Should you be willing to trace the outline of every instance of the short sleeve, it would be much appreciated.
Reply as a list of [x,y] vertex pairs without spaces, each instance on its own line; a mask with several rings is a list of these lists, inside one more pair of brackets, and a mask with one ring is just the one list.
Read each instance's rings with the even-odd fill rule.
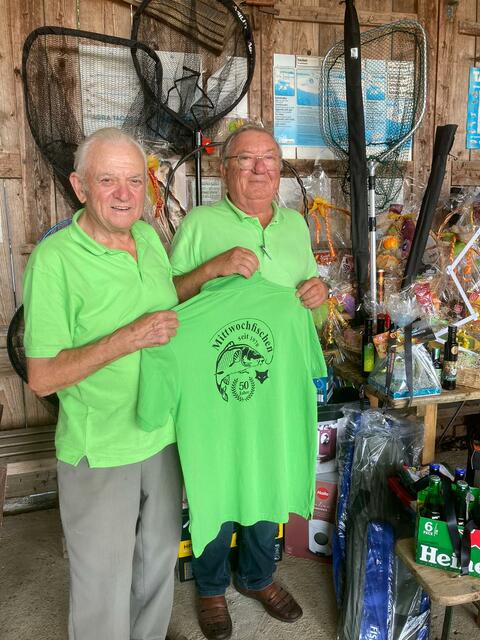
[[170,261],[166,250],[158,234],[152,225],[144,221],[139,221],[135,224],[139,226],[139,232],[143,235],[145,239],[153,248],[165,264],[166,268],[171,276],[172,272]]
[[60,351],[73,347],[73,334],[70,321],[71,314],[69,307],[70,300],[66,290],[65,284],[59,275],[52,270],[45,271],[34,266],[27,266],[24,278],[24,292],[23,297],[25,324],[24,344],[26,356],[34,358],[54,358]]
[[307,275],[306,279],[309,279],[314,277],[318,277],[318,269],[316,261],[312,251],[310,245],[309,246],[307,260]]
[[305,279],[309,279],[318,276],[318,268],[312,249],[310,233],[307,225],[306,225],[302,219],[303,228],[303,232],[305,237],[306,257],[306,275]]
[[190,222],[188,218],[189,213],[176,232],[172,242],[170,253],[170,262],[172,269],[173,276],[183,275],[190,272],[198,266],[195,261],[195,252],[191,234],[189,230]]
[[172,346],[168,344],[164,346],[145,349],[141,351],[139,388],[137,406],[137,419],[140,427],[145,431],[153,431],[167,424],[169,416],[175,417],[179,400],[178,375],[178,366]]

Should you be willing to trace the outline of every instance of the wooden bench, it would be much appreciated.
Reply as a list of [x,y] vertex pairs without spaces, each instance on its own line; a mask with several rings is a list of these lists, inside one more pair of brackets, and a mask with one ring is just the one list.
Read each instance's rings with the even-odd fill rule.
[[480,626],[480,578],[465,576],[460,577],[458,574],[441,570],[437,568],[421,565],[415,562],[414,551],[414,538],[398,540],[396,547],[396,552],[418,582],[430,596],[431,600],[445,606],[445,614],[442,632],[441,640],[448,640],[452,621],[453,607],[462,604],[474,603],[478,608],[477,622]]
[[[4,511],[7,513],[35,507],[50,506],[56,501],[57,492],[55,446],[54,442],[55,432],[55,426],[24,428],[5,431],[0,431],[0,519]],[[2,476],[4,481],[2,494]]]

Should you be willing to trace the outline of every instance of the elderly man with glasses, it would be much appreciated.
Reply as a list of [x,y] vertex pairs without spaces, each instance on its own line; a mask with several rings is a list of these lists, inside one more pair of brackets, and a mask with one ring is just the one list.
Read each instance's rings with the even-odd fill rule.
[[[184,219],[173,241],[171,261],[178,297],[182,302],[199,293],[202,285],[214,278],[236,274],[249,278],[258,270],[263,278],[283,286],[294,288],[302,304],[311,310],[319,306],[328,298],[328,288],[317,276],[316,262],[311,250],[309,230],[298,211],[279,207],[275,199],[278,191],[281,169],[281,151],[277,142],[266,130],[257,125],[246,125],[233,132],[223,146],[221,158],[221,173],[226,186],[226,197],[213,205],[196,207]],[[251,526],[239,527],[240,549],[238,575],[244,578],[235,585],[240,592],[261,602],[270,615],[285,622],[293,622],[302,616],[302,610],[290,594],[273,581],[274,563],[274,543],[277,527],[276,523],[261,521]],[[216,539],[209,543],[201,556],[193,558],[193,570],[199,595],[199,622],[205,636],[211,640],[230,638],[232,626],[224,594],[230,581],[228,558],[233,522],[222,526]]]

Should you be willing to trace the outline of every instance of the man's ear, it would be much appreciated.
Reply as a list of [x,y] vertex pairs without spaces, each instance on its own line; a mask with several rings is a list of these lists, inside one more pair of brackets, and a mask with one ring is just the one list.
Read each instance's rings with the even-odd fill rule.
[[220,176],[223,178],[221,179],[225,179],[226,169],[224,164],[222,162],[220,165]]
[[85,189],[84,190],[83,182],[79,175],[75,172],[72,172],[69,177],[69,180],[79,201],[83,204],[85,203],[87,199]]

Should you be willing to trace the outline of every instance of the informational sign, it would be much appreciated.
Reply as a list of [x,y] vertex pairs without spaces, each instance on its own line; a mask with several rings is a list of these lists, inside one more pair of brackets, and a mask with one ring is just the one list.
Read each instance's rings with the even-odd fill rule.
[[[328,159],[334,157],[322,136],[321,73],[322,59],[318,57],[274,54],[274,133],[284,152],[285,158],[311,158]],[[362,80],[365,120],[365,131],[368,156],[378,155],[383,142],[386,150],[392,139],[396,140],[402,137],[402,130],[414,105],[411,96],[411,85],[413,74],[412,62],[364,59],[362,63]],[[328,106],[335,124],[335,136],[337,140],[348,140],[344,66],[331,69],[329,88],[334,98]],[[410,159],[412,143],[410,139],[404,146],[400,160]],[[332,103],[337,111],[333,112]]]
[[466,148],[471,149],[480,149],[480,68],[471,67],[469,77],[469,86],[467,112],[466,135]]
[[321,58],[313,57],[278,54],[274,54],[274,135],[282,147],[285,158],[304,158],[331,157],[322,139],[320,131],[320,92]]
[[[224,190],[223,182],[220,178],[214,177],[208,177],[202,176],[202,205],[208,205],[217,202],[223,198]],[[189,210],[196,205],[195,198],[195,178],[191,177],[189,180],[189,190],[187,208]]]

